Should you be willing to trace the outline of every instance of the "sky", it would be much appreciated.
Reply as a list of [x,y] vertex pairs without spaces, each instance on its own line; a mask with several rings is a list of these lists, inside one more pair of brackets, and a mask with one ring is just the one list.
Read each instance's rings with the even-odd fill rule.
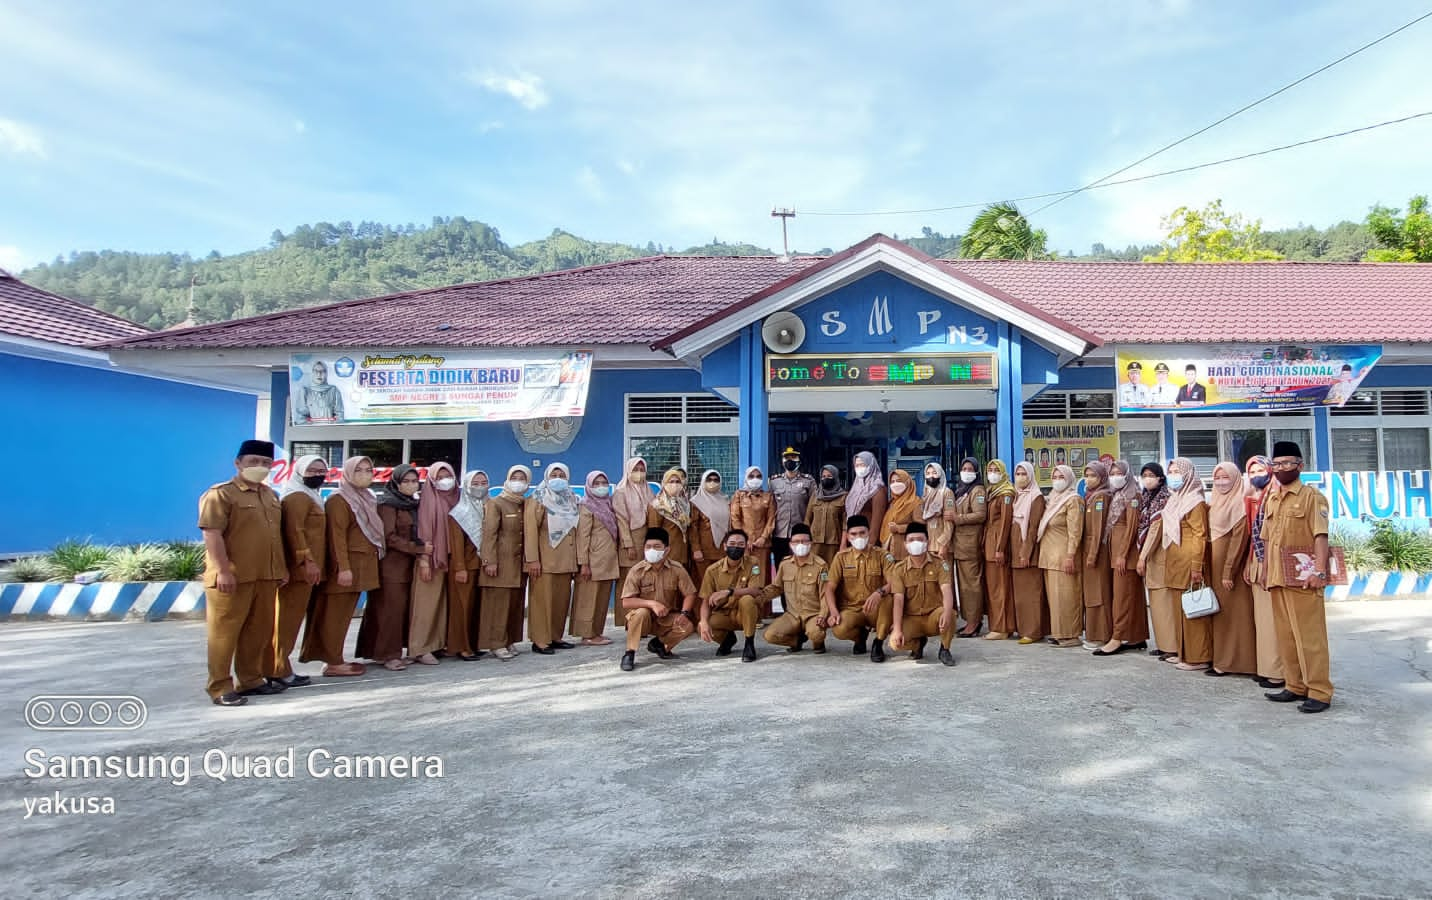
[[[793,207],[792,250],[846,247],[872,234],[961,233],[977,209],[906,215],[816,215],[975,204],[1079,186],[1105,175],[1432,9],[1432,0],[1381,3],[1191,0],[831,3],[485,3],[126,3],[0,1],[0,265],[15,271],[78,249],[231,253],[263,247],[274,229],[321,221],[430,222],[434,215],[461,215],[491,224],[513,245],[563,229],[589,239],[684,247],[718,239],[780,248],[772,206]],[[1215,200],[1272,228],[1362,219],[1374,202],[1401,208],[1412,194],[1432,192],[1431,118],[1226,166],[1085,193],[1035,214],[1042,200],[1021,204],[1057,251],[1156,242],[1172,209]],[[1127,173],[1138,175],[1214,160],[1432,109],[1429,20]]]

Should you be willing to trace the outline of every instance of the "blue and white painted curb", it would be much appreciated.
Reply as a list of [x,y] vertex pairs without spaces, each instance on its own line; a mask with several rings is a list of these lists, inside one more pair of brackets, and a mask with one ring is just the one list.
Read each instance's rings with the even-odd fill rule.
[[1421,574],[1394,572],[1377,572],[1368,574],[1350,576],[1348,584],[1328,588],[1327,600],[1366,599],[1432,593],[1432,574]]
[[[205,599],[202,584],[198,582],[101,583],[81,584],[68,583],[20,583],[0,584],[0,620],[158,621],[168,619],[203,619],[205,610]],[[366,597],[360,596],[357,612],[361,612]]]

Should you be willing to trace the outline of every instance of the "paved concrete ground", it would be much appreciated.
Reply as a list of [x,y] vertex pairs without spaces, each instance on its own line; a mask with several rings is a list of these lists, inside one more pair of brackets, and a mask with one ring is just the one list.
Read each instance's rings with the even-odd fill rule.
[[[687,644],[681,660],[659,664],[643,651],[633,675],[617,670],[618,647],[462,663],[328,682],[232,710],[211,707],[203,695],[202,624],[13,624],[0,627],[0,676],[6,686],[0,730],[0,882],[7,897],[472,895],[561,897],[978,896],[1159,896],[1163,897],[1432,896],[1432,604],[1425,600],[1340,603],[1329,607],[1337,698],[1333,710],[1317,717],[1265,702],[1250,681],[1179,672],[1138,653],[1100,661],[1081,651],[958,640],[956,669],[898,658],[876,667],[836,641],[829,655],[769,653],[756,664],[713,658],[710,645]],[[34,694],[135,693],[149,704],[149,722],[133,733],[34,732],[23,724],[22,707]],[[25,752],[32,747],[54,754],[188,755],[194,771],[184,787],[162,779],[63,782],[24,776]],[[306,775],[303,759],[314,747],[340,754],[439,754],[446,769],[442,779],[343,780]],[[214,781],[199,771],[206,750],[251,756],[278,753],[295,746],[299,772],[292,779]],[[25,818],[25,798],[50,797],[111,796],[115,814]]]

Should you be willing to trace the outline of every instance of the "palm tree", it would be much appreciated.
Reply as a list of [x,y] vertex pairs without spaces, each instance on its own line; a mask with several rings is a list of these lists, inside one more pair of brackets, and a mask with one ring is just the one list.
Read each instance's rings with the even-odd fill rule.
[[1032,229],[1028,221],[1014,203],[995,203],[982,210],[973,220],[960,241],[959,257],[974,259],[1013,259],[1034,260],[1055,258],[1047,249],[1047,233],[1041,229]]

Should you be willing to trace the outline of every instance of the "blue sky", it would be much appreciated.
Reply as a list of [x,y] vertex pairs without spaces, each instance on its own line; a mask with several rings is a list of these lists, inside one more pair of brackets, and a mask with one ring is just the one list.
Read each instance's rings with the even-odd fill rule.
[[[772,205],[795,205],[794,248],[844,247],[872,233],[960,232],[974,210],[910,216],[820,217],[809,212],[901,209],[991,200],[1068,187],[1094,179],[1428,10],[1426,2],[1211,2],[815,3],[416,3],[93,3],[0,1],[0,266],[19,268],[77,248],[236,252],[264,245],[273,229],[322,220],[427,223],[433,215],[463,215],[495,225],[510,244],[541,237],[557,226],[592,239],[685,246],[720,239],[779,246]],[[1401,207],[1411,194],[1432,192],[1432,118],[1266,158],[1076,197],[1034,217],[1059,250],[1157,240],[1160,218],[1177,206],[1216,199],[1273,227],[1361,218],[1374,201]],[[1432,109],[1430,20],[1130,173],[1179,167]]]

